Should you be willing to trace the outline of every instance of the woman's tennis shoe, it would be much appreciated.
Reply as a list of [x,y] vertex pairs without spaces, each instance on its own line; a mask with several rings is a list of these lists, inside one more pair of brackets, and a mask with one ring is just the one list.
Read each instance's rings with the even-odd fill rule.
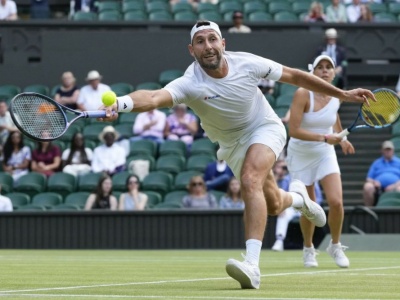
[[229,276],[236,280],[240,283],[242,289],[259,289],[260,285],[260,271],[259,267],[245,260],[243,262],[233,259],[229,259],[226,264],[226,271]]
[[334,260],[337,265],[338,266],[342,268],[348,268],[350,264],[350,263],[347,257],[344,252],[348,247],[340,245],[342,244],[340,243],[336,244],[332,244],[332,241],[330,241],[329,245],[326,250],[328,253]]
[[283,240],[278,240],[280,239],[276,240],[272,248],[271,247],[272,251],[274,251],[280,252],[284,251],[284,244]]
[[309,268],[318,267],[318,263],[316,259],[316,257],[319,253],[316,251],[314,247],[310,248],[303,247],[303,259],[304,267]]
[[307,192],[305,185],[301,181],[297,180],[293,180],[290,184],[289,189],[290,192],[294,192],[301,195],[304,201],[303,207],[299,208],[295,208],[304,216],[310,221],[318,227],[323,227],[326,223],[326,215],[322,207],[310,199]]

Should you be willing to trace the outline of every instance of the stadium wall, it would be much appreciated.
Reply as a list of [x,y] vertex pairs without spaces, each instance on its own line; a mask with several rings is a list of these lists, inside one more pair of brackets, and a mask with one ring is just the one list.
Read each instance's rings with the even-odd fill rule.
[[[113,212],[109,211],[69,212],[16,212],[0,214],[0,249],[219,249],[244,248],[244,234],[242,218],[242,211],[194,211],[180,210],[173,211]],[[400,233],[400,208],[374,208],[379,220],[379,233]],[[352,224],[368,233],[377,233],[377,223],[371,216],[361,211],[357,211],[352,220]],[[268,221],[268,228],[264,241],[264,249],[271,248],[275,238],[274,234],[276,217],[270,217]],[[301,243],[301,235],[297,223],[293,223],[289,226],[288,237],[295,243]],[[347,207],[345,212],[344,233],[350,233],[349,225],[349,219],[352,209]],[[324,237],[326,228],[317,232],[315,241],[316,248]]]
[[[189,33],[192,23],[166,22],[100,22],[36,21],[0,22],[0,84],[15,84],[21,86],[40,83],[52,86],[60,83],[60,74],[69,69],[75,74],[81,86],[88,70],[97,69],[104,75],[104,82],[111,84],[115,82],[128,82],[134,85],[148,81],[157,81],[160,72],[167,69],[185,69],[193,60],[188,53]],[[374,85],[383,84],[394,87],[400,68],[400,29],[398,24],[334,24],[340,34],[340,42],[347,47],[349,64],[348,73],[358,85],[358,80]],[[305,69],[315,53],[315,49],[323,42],[324,30],[333,24],[293,23],[285,24],[274,23],[252,24],[253,34],[227,34],[229,23],[223,22],[221,26],[223,34],[227,41],[227,49],[235,51],[247,51],[267,57],[293,67]]]

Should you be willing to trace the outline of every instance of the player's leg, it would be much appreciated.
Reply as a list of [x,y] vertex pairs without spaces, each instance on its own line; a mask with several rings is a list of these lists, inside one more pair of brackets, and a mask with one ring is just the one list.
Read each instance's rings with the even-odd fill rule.
[[340,267],[349,267],[349,261],[343,251],[344,249],[340,243],[340,239],[342,228],[343,221],[344,217],[343,200],[342,191],[342,185],[341,181],[340,174],[334,173],[336,174],[331,174],[325,177],[321,180],[321,184],[323,188],[329,208],[328,222],[332,239],[328,246],[327,251],[332,257],[336,263]]
[[367,206],[373,206],[375,201],[375,195],[376,189],[372,182],[366,182],[364,185],[363,189],[363,193],[364,205]]

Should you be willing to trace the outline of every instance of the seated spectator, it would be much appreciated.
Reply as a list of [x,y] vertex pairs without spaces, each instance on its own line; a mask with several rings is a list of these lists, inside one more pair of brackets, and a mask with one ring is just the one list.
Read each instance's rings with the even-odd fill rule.
[[62,154],[62,168],[63,172],[71,174],[75,176],[82,175],[91,172],[91,163],[93,155],[93,151],[89,148],[84,146],[84,138],[82,134],[78,132],[72,137],[71,144],[70,148],[64,150]]
[[184,208],[205,209],[217,208],[218,206],[215,196],[207,192],[203,178],[200,176],[193,176],[190,181],[188,187],[189,194],[184,196],[182,200],[183,206]]
[[345,23],[347,22],[347,18],[346,7],[341,2],[340,4],[340,0],[331,0],[331,4],[327,7],[326,12],[326,20],[327,22],[336,23]]
[[73,13],[80,11],[87,12],[91,12],[89,11],[96,12],[97,10],[96,5],[96,1],[94,0],[71,0],[71,15],[73,15]]
[[8,136],[10,132],[18,131],[12,119],[9,111],[8,110],[8,106],[6,102],[4,101],[0,101],[0,141],[1,145],[3,145],[7,139]]
[[[276,227],[275,232],[276,240],[272,248],[273,251],[284,251],[284,241],[286,237],[289,224],[295,217],[300,217],[300,213],[292,207],[288,207],[290,208],[285,209],[282,213],[278,215],[276,223]],[[289,185],[291,180],[287,168],[285,161],[278,159],[273,168],[273,171],[278,187],[285,191],[289,191]],[[315,182],[315,191],[316,201],[319,205],[323,202],[322,193],[319,184]]]
[[28,173],[31,160],[31,152],[29,147],[25,146],[22,137],[21,133],[18,131],[13,131],[8,137],[3,149],[3,170],[11,175],[16,183],[20,177]]
[[140,182],[138,176],[134,175],[130,175],[127,179],[126,184],[127,192],[122,194],[119,199],[119,210],[144,210],[148,200],[148,196],[146,194],[139,192]]
[[63,105],[72,109],[78,109],[77,102],[79,96],[79,92],[80,92],[78,87],[76,84],[76,80],[72,72],[64,72],[61,77],[62,82],[61,86],[57,89],[56,94],[54,98],[57,102]]
[[360,0],[352,0],[352,2],[351,4],[347,6],[346,10],[348,22],[353,23],[357,22],[359,19],[361,15],[361,7]]
[[251,33],[251,29],[247,26],[243,24],[243,13],[239,11],[235,11],[232,16],[233,25],[235,25],[227,30],[230,33]]
[[373,22],[373,15],[368,5],[365,4],[361,4],[360,7],[360,16],[357,21],[358,22]]
[[367,206],[374,206],[376,203],[379,196],[382,192],[396,191],[400,191],[400,158],[395,155],[395,148],[393,142],[389,141],[383,142],[381,150],[382,156],[374,161],[370,167],[368,172],[366,181],[363,188],[363,192],[364,204]]
[[[13,211],[13,206],[11,200],[7,197],[0,194],[0,212],[9,212]],[[1,191],[1,183],[0,185],[0,193]]]
[[81,88],[77,102],[77,105],[80,110],[96,110],[103,105],[101,99],[104,92],[111,90],[111,89],[108,85],[101,83],[102,76],[100,75],[98,71],[94,70],[88,73],[86,80],[89,83]]
[[166,125],[166,114],[159,110],[155,109],[147,112],[139,113],[136,118],[133,127],[133,132],[136,136],[131,138],[131,140],[135,140],[146,139],[152,140],[158,143],[164,143],[164,129]]
[[234,176],[232,171],[224,160],[218,160],[207,165],[204,175],[204,180],[206,184],[208,190],[215,190],[226,191],[228,187],[228,184],[232,177]]
[[17,20],[17,7],[15,2],[11,0],[0,0],[0,20]]
[[112,179],[107,175],[103,175],[100,179],[95,192],[96,193],[90,194],[85,205],[85,210],[101,209],[110,210],[117,210],[117,201],[116,197],[112,195]]
[[241,196],[240,183],[235,177],[232,177],[230,181],[229,182],[227,191],[226,195],[222,196],[219,203],[219,207],[222,209],[244,209],[245,204]]
[[189,146],[192,144],[194,137],[198,130],[198,126],[196,117],[193,114],[187,113],[187,106],[184,104],[179,104],[174,107],[174,113],[168,116],[166,120],[166,125],[164,131],[164,136],[169,140],[182,140],[185,144]]
[[32,153],[32,158],[31,169],[32,171],[41,173],[49,176],[58,171],[61,165],[61,155],[60,150],[58,146],[54,145],[49,141],[45,142],[39,142],[37,147]]
[[124,149],[114,142],[119,138],[119,133],[115,130],[113,126],[106,126],[99,135],[99,139],[104,143],[94,149],[92,164],[92,171],[96,173],[99,172],[104,172],[111,176],[116,173],[123,171],[125,167],[126,159],[126,153]]
[[326,22],[326,16],[324,13],[323,4],[317,1],[315,1],[311,3],[310,10],[308,14],[305,18],[305,21],[310,22]]

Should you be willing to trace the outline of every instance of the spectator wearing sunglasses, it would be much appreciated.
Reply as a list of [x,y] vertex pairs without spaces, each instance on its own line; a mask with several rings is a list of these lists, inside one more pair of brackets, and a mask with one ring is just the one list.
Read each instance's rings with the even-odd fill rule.
[[207,192],[206,186],[204,181],[201,176],[193,176],[190,181],[188,187],[189,194],[184,196],[182,200],[183,206],[184,208],[203,209],[208,209],[217,208],[218,206],[215,196]]
[[148,200],[148,196],[146,194],[139,192],[140,182],[138,176],[134,175],[129,175],[126,181],[127,192],[120,195],[119,202],[119,210],[144,210]]

